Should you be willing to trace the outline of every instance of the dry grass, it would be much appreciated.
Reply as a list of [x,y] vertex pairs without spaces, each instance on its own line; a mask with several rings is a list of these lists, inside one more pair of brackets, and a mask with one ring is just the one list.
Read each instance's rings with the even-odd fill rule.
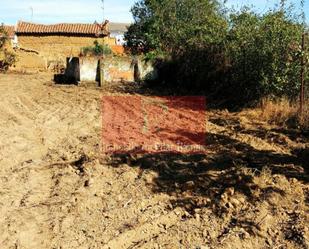
[[305,105],[303,114],[301,117],[299,110],[299,103],[292,102],[285,98],[277,100],[263,99],[261,105],[262,115],[261,117],[271,123],[295,128],[298,127],[304,129],[309,129],[309,101]]

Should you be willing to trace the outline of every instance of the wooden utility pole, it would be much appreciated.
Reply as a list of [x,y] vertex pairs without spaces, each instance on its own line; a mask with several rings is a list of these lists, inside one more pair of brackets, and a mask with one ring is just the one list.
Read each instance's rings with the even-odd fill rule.
[[305,91],[305,35],[307,34],[303,33],[302,35],[302,39],[301,52],[302,52],[301,59],[301,81],[300,98],[300,114],[302,118],[303,116],[304,103],[305,95],[304,97]]

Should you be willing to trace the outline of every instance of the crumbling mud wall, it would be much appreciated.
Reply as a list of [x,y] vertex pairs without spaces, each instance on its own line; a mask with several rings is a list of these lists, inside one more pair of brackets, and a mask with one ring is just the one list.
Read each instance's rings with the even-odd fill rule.
[[103,62],[101,62],[101,71],[103,69],[104,81],[108,82],[123,81],[142,81],[148,79],[156,79],[157,75],[156,71],[152,63],[146,62],[141,58],[129,56],[111,56],[103,59],[102,58]]
[[147,63],[141,59],[135,57],[129,56],[106,56],[104,57],[87,56],[83,57],[67,57],[66,68],[63,74],[56,74],[55,81],[59,83],[94,82],[99,83],[96,85],[101,86],[107,82],[120,82],[124,81],[129,82],[134,82],[146,80],[151,79],[155,79],[156,75],[157,75],[155,67],[151,63]]
[[47,68],[47,61],[41,56],[38,53],[34,52],[27,51],[21,50],[15,50],[16,58],[17,60],[15,64],[12,69],[14,69],[18,71],[45,71]]
[[132,62],[132,58],[128,56],[109,56],[102,59],[101,66],[101,70],[103,70],[104,80],[104,81],[108,82],[119,81],[134,81],[134,66]]
[[98,41],[100,43],[104,43],[112,47],[116,44],[115,38],[107,37],[103,38],[75,36],[43,35],[38,36],[34,35],[18,35],[18,49],[15,50],[19,58],[15,68],[18,69],[31,69],[57,71],[57,69],[66,66],[66,57],[76,57],[80,55],[81,49],[83,47],[89,46],[93,46],[95,41]]

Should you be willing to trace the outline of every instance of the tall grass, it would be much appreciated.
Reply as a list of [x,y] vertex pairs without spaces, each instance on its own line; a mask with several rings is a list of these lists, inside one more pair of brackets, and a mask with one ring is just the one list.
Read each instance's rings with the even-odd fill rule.
[[269,98],[261,100],[262,119],[263,119],[270,123],[288,127],[291,128],[299,128],[307,130],[309,129],[309,100],[305,102],[304,110],[302,116],[300,113],[299,103],[290,101],[286,98],[282,98],[277,100],[267,99]]

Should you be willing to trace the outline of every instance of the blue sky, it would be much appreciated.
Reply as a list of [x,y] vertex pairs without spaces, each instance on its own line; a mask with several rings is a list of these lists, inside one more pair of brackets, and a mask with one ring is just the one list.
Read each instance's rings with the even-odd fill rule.
[[[100,22],[103,18],[102,4],[101,0],[0,0],[0,23],[11,24],[15,24],[18,20],[31,21],[39,23],[52,23],[69,22],[92,23],[96,20]],[[136,0],[105,0],[105,18],[113,22],[132,22],[132,17],[130,12],[130,8]],[[264,11],[278,3],[280,0],[228,0],[228,5],[238,8],[245,4],[253,5],[256,6],[257,11]],[[307,0],[305,7],[308,21],[309,17],[309,0]],[[290,2],[294,3],[298,7],[300,0],[290,0]],[[33,11],[33,17],[32,14],[32,9]]]

